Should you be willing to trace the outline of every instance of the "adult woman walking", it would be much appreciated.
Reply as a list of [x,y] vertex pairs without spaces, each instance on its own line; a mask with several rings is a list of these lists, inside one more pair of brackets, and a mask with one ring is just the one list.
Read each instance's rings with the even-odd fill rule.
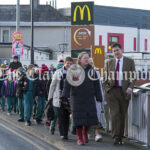
[[[66,79],[65,85],[64,92],[63,96],[66,98],[70,96],[71,100],[71,104],[73,120],[74,124],[76,127],[76,131],[78,139],[77,142],[78,145],[82,145],[85,143],[83,142],[88,143],[88,137],[87,135],[89,126],[93,125],[97,125],[98,122],[97,115],[96,107],[95,102],[95,96],[97,101],[101,101],[102,100],[102,96],[100,91],[100,87],[99,80],[91,80],[89,77],[89,72],[92,68],[92,66],[88,64],[89,57],[88,53],[84,52],[83,52],[79,54],[77,62],[85,72],[85,78],[83,82],[79,86],[75,86],[71,85]],[[70,92],[71,90],[71,94]]]

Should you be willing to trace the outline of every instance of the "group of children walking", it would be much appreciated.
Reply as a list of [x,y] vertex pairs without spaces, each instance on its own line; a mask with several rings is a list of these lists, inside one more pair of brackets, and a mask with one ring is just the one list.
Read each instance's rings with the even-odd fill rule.
[[[5,104],[7,101],[7,115],[11,115],[12,111],[19,113],[19,117],[18,122],[25,122],[26,127],[31,125],[31,116],[35,120],[37,124],[41,124],[45,108],[47,108],[46,117],[46,123],[49,127],[50,133],[53,135],[55,132],[55,126],[58,119],[58,124],[60,136],[62,140],[68,140],[68,134],[70,123],[72,121],[72,133],[76,134],[76,128],[73,124],[73,117],[72,117],[70,104],[71,102],[70,97],[64,97],[64,93],[63,95],[66,78],[67,71],[73,63],[73,59],[67,56],[65,60],[59,60],[56,70],[52,78],[48,78],[49,71],[46,66],[43,64],[39,74],[39,69],[36,70],[34,65],[29,65],[26,71],[21,67],[14,72],[8,71],[6,72],[0,69],[0,96],[1,110],[5,112]],[[97,129],[100,129],[96,127],[95,134],[98,135],[96,141],[101,140],[102,137]],[[89,127],[87,127],[86,132],[82,134],[86,137],[85,139],[87,143],[88,141],[87,133],[88,134]],[[81,139],[77,131],[78,139],[78,145],[82,145]],[[46,106],[46,100],[48,101]]]
[[34,118],[36,122],[37,123],[41,123],[46,99],[47,99],[47,92],[46,88],[47,80],[45,75],[45,71],[41,71],[41,81],[38,76],[39,76],[38,71],[36,74],[35,70],[34,65],[29,65],[26,72],[23,68],[18,68],[15,72],[11,72],[11,71],[4,72],[4,70],[1,70],[0,90],[1,106],[1,110],[5,112],[5,104],[7,101],[7,115],[11,115],[13,108],[15,113],[19,112],[19,117],[18,121],[20,122],[24,122],[25,120],[25,125],[30,126],[31,124],[31,117],[33,113],[33,108],[35,108],[35,114]]

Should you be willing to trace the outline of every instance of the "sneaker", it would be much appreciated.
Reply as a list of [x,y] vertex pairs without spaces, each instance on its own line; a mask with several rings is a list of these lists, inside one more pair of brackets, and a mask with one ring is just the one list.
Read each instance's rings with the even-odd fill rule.
[[95,137],[95,142],[99,142],[102,141],[102,135],[101,134],[97,134]]
[[18,119],[18,122],[24,122],[24,120],[25,119],[22,118]]
[[51,134],[54,135],[55,129],[50,129]]
[[7,113],[8,116],[12,115],[10,114],[12,113]]
[[122,138],[120,138],[120,143],[118,144],[123,145],[125,144]]
[[31,124],[31,122],[30,121],[26,121],[25,124],[26,126],[30,126]]
[[117,136],[114,140],[114,145],[122,145],[122,140],[118,137]]
[[29,119],[29,126],[31,126],[31,121]]
[[41,120],[37,119],[36,120],[36,124],[40,124],[41,122]]
[[60,136],[61,138],[61,140],[68,140],[68,136]]

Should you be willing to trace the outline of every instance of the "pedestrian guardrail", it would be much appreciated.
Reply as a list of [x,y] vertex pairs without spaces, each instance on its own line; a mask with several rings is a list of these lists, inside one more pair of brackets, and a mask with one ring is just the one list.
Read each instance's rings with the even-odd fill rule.
[[136,92],[133,92],[129,106],[127,120],[128,120],[126,125],[126,129],[128,137],[142,142],[149,146],[150,146],[150,88],[146,87],[140,87],[136,86],[133,88],[138,89],[140,89]]

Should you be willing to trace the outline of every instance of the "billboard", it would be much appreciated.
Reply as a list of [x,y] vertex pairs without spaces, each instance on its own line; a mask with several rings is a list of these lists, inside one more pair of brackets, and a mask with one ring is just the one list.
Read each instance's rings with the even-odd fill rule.
[[93,46],[94,42],[94,26],[72,26],[71,29],[71,48],[74,49],[83,49],[90,48],[92,44]]
[[94,7],[93,9],[94,5],[94,2],[75,2],[71,3],[71,24],[74,25],[87,25],[94,24],[94,12],[93,14]]
[[94,64],[96,67],[96,68],[103,69],[104,69],[104,64],[105,56],[105,52],[104,48],[105,50],[104,46],[91,46],[91,57],[93,58]]

